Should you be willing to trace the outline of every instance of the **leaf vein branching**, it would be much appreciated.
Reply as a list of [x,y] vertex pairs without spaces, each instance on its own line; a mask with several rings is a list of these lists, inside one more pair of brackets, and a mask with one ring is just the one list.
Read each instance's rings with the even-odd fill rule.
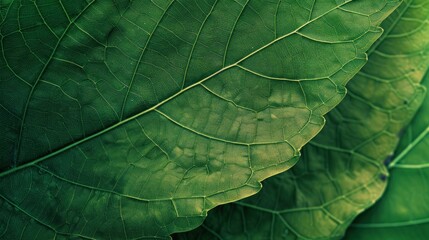
[[211,94],[216,97],[232,104],[237,108],[243,109],[249,111],[256,113],[259,112],[255,110],[247,107],[242,106],[238,104],[232,100],[220,95],[221,94],[219,94],[212,90],[204,84],[201,84],[201,86]]
[[423,131],[422,131],[416,139],[412,142],[398,155],[394,159],[389,165],[388,167],[390,168],[394,168],[401,160],[417,146],[429,133],[429,126]]
[[250,0],[247,0],[245,4],[241,6],[243,7],[242,8],[234,23],[229,35],[225,48],[224,53],[223,59],[223,63],[222,66],[225,67],[227,55],[228,50],[232,36],[238,22],[244,11],[244,10],[247,6]]
[[128,89],[123,101],[122,108],[119,120],[123,120],[124,116],[124,113],[127,101],[129,95],[135,79],[143,57],[154,34],[157,28],[159,27],[162,20],[165,16],[169,8],[173,5],[174,1],[175,0],[172,0],[164,11],[163,13],[154,27],[145,44],[145,45],[141,51],[139,58],[134,69]]
[[242,145],[246,146],[250,145],[267,145],[283,143],[287,143],[287,141],[286,140],[267,142],[255,142],[247,143],[223,139],[205,134],[205,133],[198,132],[198,131],[179,122],[158,109],[153,110],[158,113],[173,123],[181,127],[190,131],[191,132],[203,137],[222,142],[227,143],[238,145]]
[[410,0],[407,4],[402,10],[391,25],[386,29],[384,30],[384,34],[380,37],[376,43],[374,43],[368,51],[367,54],[369,58],[372,54],[380,45],[386,38],[389,34],[389,33],[393,31],[393,30],[397,25],[400,21],[402,17],[407,11],[410,7],[414,1],[415,0]]
[[[105,189],[85,184],[70,180],[55,173],[54,172],[47,169],[36,164],[36,165],[33,166],[39,169],[39,170],[48,174],[56,178],[57,179],[67,183],[73,185],[81,187],[88,189],[97,191],[111,194],[116,195],[120,197],[126,198],[134,200],[147,202],[156,201],[172,201],[176,199],[184,199],[179,197],[175,198],[171,197],[167,198],[156,198],[152,199],[144,198],[139,197],[121,193],[116,191],[112,190]],[[190,197],[186,197],[185,199],[194,198],[198,199],[199,198],[203,198],[206,196],[194,196]]]
[[38,223],[43,226],[50,229],[51,230],[56,234],[66,236],[72,237],[71,236],[75,237],[79,237],[81,238],[95,240],[95,239],[78,234],[71,234],[67,233],[59,232],[54,228],[51,226],[43,222],[23,209],[18,205],[11,200],[4,196],[0,194],[0,198],[4,199],[7,203],[11,205],[16,209],[23,213],[27,216],[33,219]]
[[51,61],[52,61],[57,49],[62,41],[62,40],[66,35],[73,24],[76,20],[80,18],[83,14],[95,1],[96,0],[93,0],[80,12],[66,28],[63,33],[58,40],[56,45],[52,51],[51,55],[49,57],[48,61],[47,61],[36,79],[35,83],[33,84],[31,89],[24,107],[24,110],[22,120],[20,125],[20,129],[18,134],[18,138],[16,148],[18,152],[16,158],[13,163],[16,164],[19,158],[21,153],[20,149],[24,127],[25,122],[29,106],[30,101],[33,95],[35,89],[38,83],[42,77]]
[[[133,120],[154,110],[185,92],[195,87],[221,73],[237,65],[277,42],[294,34],[301,29],[329,13],[352,1],[353,0],[348,0],[336,6],[317,17],[303,24],[292,31],[275,39],[250,53],[245,56],[234,63],[224,67],[213,73],[179,91],[151,107],[112,125],[93,134],[68,145],[56,151],[34,160],[7,170],[0,173],[0,177],[3,177],[12,173],[26,168],[50,158],[68,150],[76,146],[95,138],[112,130]],[[25,113],[27,112],[30,98],[34,91],[34,87],[33,86],[25,108]],[[23,124],[21,126],[19,137],[19,147],[22,139]],[[81,16],[90,5],[90,3],[75,19],[75,20]],[[46,64],[38,78],[38,80],[46,69],[48,64]],[[55,49],[50,58],[51,60],[55,53]],[[62,38],[66,34],[67,30],[63,33]],[[22,122],[24,123],[26,114],[25,114]],[[59,41],[56,47],[57,47],[61,41]]]
[[318,80],[327,79],[330,77],[324,77],[310,78],[294,79],[281,77],[277,77],[269,76],[262,74],[250,69],[245,67],[241,65],[237,65],[237,67],[247,72],[260,77],[271,80],[286,81],[292,81],[296,82],[303,81],[311,81]]
[[183,89],[185,85],[188,72],[190,64],[194,51],[196,45],[199,38],[201,34],[201,32],[207,21],[209,17],[213,11],[218,2],[218,0],[216,0],[213,5],[209,12],[203,21],[199,29],[196,37],[192,46],[191,51],[189,55],[187,63],[185,68],[184,77],[183,77],[181,89]]

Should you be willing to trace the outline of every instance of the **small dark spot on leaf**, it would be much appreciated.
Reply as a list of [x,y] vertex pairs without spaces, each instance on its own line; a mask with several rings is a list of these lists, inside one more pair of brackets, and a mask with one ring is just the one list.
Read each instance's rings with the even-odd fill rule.
[[385,181],[386,181],[387,177],[387,175],[385,174],[380,174],[379,178],[380,176],[380,180]]
[[388,166],[391,162],[393,158],[394,155],[392,154],[390,155],[385,159],[383,163],[384,163],[385,166]]

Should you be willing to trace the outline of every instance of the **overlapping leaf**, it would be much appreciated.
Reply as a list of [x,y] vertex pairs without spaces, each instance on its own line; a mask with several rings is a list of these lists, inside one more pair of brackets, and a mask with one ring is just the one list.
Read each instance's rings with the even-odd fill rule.
[[[405,135],[401,138],[401,143],[390,166],[390,180],[385,193],[379,202],[359,216],[356,221],[352,224],[347,233],[346,239],[408,239],[423,240],[428,238],[429,234],[429,208],[428,204],[429,188],[428,182],[429,172],[429,97],[426,96],[424,103],[408,128]],[[426,76],[423,85],[429,88],[429,75]]]
[[[386,167],[397,144],[400,131],[417,110],[424,96],[424,89],[419,83],[429,66],[429,28],[427,23],[429,4],[427,0],[413,1],[409,0],[404,2],[383,24],[386,32],[370,50],[369,62],[348,85],[349,94],[341,104],[327,115],[327,125],[317,137],[304,147],[302,159],[289,171],[264,181],[264,187],[259,194],[248,199],[217,208],[211,211],[203,226],[197,230],[184,234],[177,235],[177,239],[336,239],[342,237],[352,220],[361,212],[373,204],[381,195],[386,186],[388,173]],[[402,180],[401,189],[410,184],[408,180]],[[377,239],[392,239],[388,237],[372,235]],[[382,217],[387,219],[393,215],[389,214]],[[384,213],[377,212],[371,216]],[[407,191],[415,191],[410,187]],[[396,207],[390,203],[391,208]]]
[[394,0],[278,1],[182,0],[100,1],[16,0],[1,2],[0,111],[0,210],[1,236],[6,239],[33,238],[39,239],[90,238],[102,239],[155,238],[167,237],[172,232],[189,230],[201,223],[207,211],[217,205],[237,200],[255,193],[261,188],[260,181],[291,167],[298,158],[300,148],[322,128],[324,121],[322,116],[342,99],[345,93],[344,85],[366,62],[365,52],[381,33],[377,26],[398,3]]

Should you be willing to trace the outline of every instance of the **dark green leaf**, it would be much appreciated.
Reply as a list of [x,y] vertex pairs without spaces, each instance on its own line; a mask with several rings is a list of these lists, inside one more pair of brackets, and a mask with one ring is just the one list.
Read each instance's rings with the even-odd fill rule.
[[260,190],[263,179],[288,169],[297,161],[301,147],[320,131],[324,123],[323,115],[337,104],[345,95],[344,85],[366,62],[365,52],[381,33],[379,24],[397,4],[397,0],[261,1],[230,0],[182,1],[152,0],[106,0],[100,1],[17,0],[1,2],[0,46],[2,50],[0,61],[0,182],[1,237],[11,239],[89,238],[114,239],[167,237],[171,232],[184,231],[198,226],[212,207],[249,196]]

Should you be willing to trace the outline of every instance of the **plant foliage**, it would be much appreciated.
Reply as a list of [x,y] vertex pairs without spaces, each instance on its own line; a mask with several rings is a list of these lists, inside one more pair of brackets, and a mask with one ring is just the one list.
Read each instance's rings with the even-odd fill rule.
[[[397,0],[278,0],[74,0],[9,0],[0,2],[0,196],[0,239],[115,239],[168,238],[172,233],[189,231],[202,224],[209,211],[219,205],[231,203],[212,210],[201,228],[174,238],[226,239],[337,238],[342,236],[353,219],[380,197],[387,183],[385,161],[397,145],[399,132],[412,117],[424,96],[424,88],[418,85],[428,67],[428,4],[426,0],[405,1],[383,24],[386,33],[373,45],[383,32],[380,25],[401,3]],[[345,86],[352,77],[347,96]],[[261,194],[239,201],[256,193],[262,189]],[[403,154],[408,154],[410,147],[406,147]],[[351,231],[364,223],[358,222]]]
[[[382,25],[385,30],[384,34],[368,51],[369,61],[361,71],[347,85],[349,91],[346,98],[332,111],[327,115],[327,124],[320,134],[303,148],[303,155],[299,162],[290,170],[265,181],[263,190],[253,197],[218,208],[211,212],[202,227],[195,231],[178,236],[179,238],[196,239],[337,239],[341,238],[355,217],[374,203],[382,194],[388,182],[388,165],[392,165],[392,158],[399,159],[406,153],[394,153],[401,131],[410,120],[419,107],[425,95],[426,89],[419,84],[429,67],[429,37],[429,25],[427,21],[429,14],[429,1],[405,1]],[[410,196],[415,196],[415,205],[423,207],[428,194],[424,183],[424,177],[417,173],[402,174],[396,179],[393,171],[394,183],[401,182],[397,189],[406,189],[407,193],[398,193],[403,202],[382,202],[377,205],[384,210],[366,214],[365,222],[398,221],[394,213],[398,214],[404,219],[421,219],[428,214],[417,207],[407,210]],[[411,142],[409,146],[422,142],[427,133],[428,123],[417,123],[412,124],[424,125],[409,131],[402,140]],[[360,230],[354,228],[346,238],[359,239],[395,239],[396,232],[403,231],[398,229],[389,235],[380,235],[375,232],[369,232],[364,235],[356,234]],[[429,152],[421,146],[419,161],[423,167]],[[428,105],[423,105],[423,112],[416,117],[417,121],[426,121]],[[422,226],[420,231],[410,235],[412,240],[420,236],[429,236]],[[406,187],[414,175],[412,183],[423,182],[412,188]],[[393,196],[385,196],[386,201],[400,201]],[[413,143],[416,134],[422,134]],[[403,239],[407,238],[407,233],[402,233]],[[403,165],[394,165],[398,168]],[[412,195],[408,192],[416,192]]]

